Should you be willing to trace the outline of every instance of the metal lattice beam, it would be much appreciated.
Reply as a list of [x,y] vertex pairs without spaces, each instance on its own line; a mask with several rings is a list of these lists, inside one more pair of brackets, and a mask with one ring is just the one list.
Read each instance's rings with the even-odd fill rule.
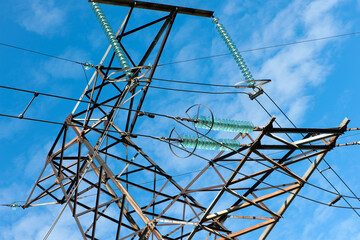
[[[244,137],[251,143],[226,154],[222,151],[184,186],[177,182],[149,155],[131,139],[137,120],[175,19],[178,13],[211,17],[213,12],[196,11],[172,6],[134,1],[113,0],[100,2],[131,7],[117,34],[117,38],[129,60],[133,65],[132,71],[134,78],[129,80],[123,80],[125,75],[114,61],[115,54],[110,55],[110,47],[101,61],[80,99],[88,104],[79,101],[74,110],[66,119],[48,154],[45,165],[23,208],[51,199],[60,204],[67,204],[84,239],[148,239],[152,236],[158,239],[236,239],[240,236],[266,228],[259,239],[265,239],[312,174],[325,155],[334,147],[338,137],[345,132],[348,121],[346,118],[337,128],[320,129],[316,128],[273,128],[274,116],[263,128],[256,128],[258,134],[255,140],[248,134],[238,134],[235,138]],[[162,24],[137,65],[124,45],[122,39],[156,24]],[[134,8],[145,8],[169,12],[169,15],[127,31],[127,26]],[[147,74],[143,74],[144,64],[158,46],[151,69]],[[308,159],[314,159],[305,174],[293,166],[304,162]],[[277,134],[296,134],[301,140],[293,141],[286,140]],[[285,152],[273,157],[268,153],[274,150],[281,150]],[[144,175],[152,183],[151,187],[143,185]],[[146,80],[145,86],[138,86],[138,79]],[[165,180],[164,184],[156,185],[159,178]],[[107,232],[101,231],[105,223]],[[214,176],[209,181],[205,176]],[[126,110],[119,110],[126,105]],[[115,122],[116,118],[124,121]],[[271,180],[276,175],[276,181]],[[88,219],[92,219],[90,225]]]

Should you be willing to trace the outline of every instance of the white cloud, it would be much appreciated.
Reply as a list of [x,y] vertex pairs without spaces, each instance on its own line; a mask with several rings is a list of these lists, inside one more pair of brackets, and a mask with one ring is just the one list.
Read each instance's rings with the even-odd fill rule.
[[[235,1],[228,1],[228,2],[223,9],[223,13],[227,15],[232,15],[236,14],[240,12],[242,12],[243,9],[240,7],[238,7],[238,3]],[[242,3],[243,5],[243,2]]]
[[48,143],[43,145],[35,145],[31,148],[30,153],[26,156],[32,156],[27,159],[27,163],[24,170],[24,172],[25,176],[35,178],[39,175],[42,169],[45,165],[46,159],[47,154],[52,145],[52,141]]
[[[311,99],[308,88],[321,84],[326,80],[326,76],[331,69],[324,60],[320,60],[319,56],[323,53],[325,43],[315,43],[317,44],[298,45],[271,52],[264,54],[267,60],[255,72],[255,76],[272,78],[273,82],[265,87],[287,111],[290,117],[297,122],[304,116]],[[331,12],[338,2],[333,0],[328,2],[324,1],[314,1],[306,7],[310,1],[295,1],[282,11],[274,18],[265,24],[258,34],[253,35],[252,41],[261,44],[283,40],[291,40],[303,37],[319,37],[336,32],[341,26],[334,23],[334,17]],[[195,99],[199,102],[211,104],[215,114],[236,119],[251,120],[255,119],[257,124],[265,123],[268,119],[265,113],[261,112],[255,102],[251,102],[247,97],[206,97],[202,96]],[[15,224],[24,228],[13,227],[1,233],[7,239],[24,239],[41,238],[47,229],[40,227],[44,224],[48,228],[48,222],[53,219],[42,215],[34,216],[27,215]],[[27,15],[28,19],[33,18],[47,20],[54,18],[53,23],[44,23],[37,20],[27,24],[23,24],[28,30],[43,34],[51,32],[54,24],[58,26],[62,22],[61,17],[64,13],[54,7],[53,1],[48,2],[41,6],[39,1],[35,1],[32,6],[39,6],[39,10]],[[205,163],[198,158],[195,162],[189,159],[180,160],[169,154],[168,150],[159,149],[157,153],[162,161],[161,166],[181,173],[187,169],[197,169]],[[223,83],[234,83],[240,81],[239,73],[232,60],[226,61],[217,61],[216,69],[221,71],[211,78]],[[68,65],[60,66],[54,62],[47,62],[45,66],[47,73],[52,76],[60,76],[64,78],[80,74],[73,69],[69,69]],[[171,112],[170,108],[183,109],[192,104],[195,97],[182,96],[177,104],[170,104],[164,100],[164,105],[168,105],[166,112]],[[195,57],[194,53],[200,48],[202,43],[195,44],[193,42],[179,51],[179,59]],[[191,69],[185,67],[177,69],[178,76],[184,76],[196,74],[199,68],[204,68],[209,66],[193,66]],[[41,156],[46,154],[46,149],[37,149],[34,153],[34,157],[30,164],[35,163],[38,155],[42,165],[45,159]],[[70,231],[65,223],[65,233],[58,234],[63,238],[72,239]],[[73,51],[68,51],[63,57],[74,57]],[[182,32],[184,39],[188,39],[185,35],[191,35],[194,31],[194,27],[189,33]],[[240,37],[236,33],[232,34],[235,40]],[[30,228],[32,222],[37,222],[36,226]],[[27,167],[27,172],[32,175],[31,171]],[[239,12],[235,11],[228,14],[236,14]],[[229,101],[233,104],[222,104]],[[219,52],[217,45],[214,49]],[[275,111],[271,105],[271,112]],[[231,1],[230,7],[235,2]],[[205,177],[211,178],[212,174]],[[68,221],[74,226],[73,221]],[[187,74],[181,75],[181,71]],[[190,179],[184,179],[184,183]],[[323,216],[322,211],[318,214]],[[149,129],[150,135],[153,131]],[[265,106],[270,107],[270,103]],[[341,230],[346,230],[343,226]]]
[[[10,227],[1,226],[0,230],[0,237],[3,239],[13,240],[26,239],[43,239],[43,238],[50,228],[51,225],[55,219],[56,215],[59,211],[58,207],[54,212],[54,208],[52,205],[52,212],[41,211],[40,209],[37,209],[36,214],[34,211],[30,211],[23,215],[19,215],[19,219]],[[70,240],[75,239],[80,239],[81,236],[74,223],[75,222],[72,218],[71,214],[65,212],[62,217],[54,229],[50,236],[50,239],[66,239]],[[21,209],[16,210],[21,212]]]
[[29,3],[23,4],[23,13],[18,21],[26,30],[31,31],[37,33],[41,35],[51,35],[59,31],[59,27],[64,23],[65,13],[61,8],[55,7],[55,3],[53,0],[45,1],[36,0]]
[[[0,128],[2,129],[0,137],[0,140],[5,139],[10,139],[14,137],[14,133],[17,132],[21,131],[26,128],[26,124],[23,123],[25,122],[20,122],[20,121],[16,119],[12,120],[8,120],[7,118],[7,121],[0,121]],[[19,111],[21,111],[20,109]]]
[[[273,82],[263,87],[286,112],[295,118],[295,123],[300,123],[309,105],[309,96],[314,94],[311,90],[325,82],[328,75],[331,71],[333,66],[329,64],[330,56],[330,51],[324,52],[327,41],[294,45],[271,50],[246,53],[244,57],[255,79],[271,78]],[[241,49],[261,47],[312,38],[327,36],[341,32],[343,23],[336,18],[334,11],[341,1],[333,1],[325,2],[321,0],[315,1],[303,1],[295,0],[282,9],[272,18],[268,19],[269,12],[265,17],[263,10],[252,17],[255,21],[262,20],[257,25],[256,31],[252,31],[251,41],[243,40]],[[227,58],[214,60],[217,71],[212,79],[223,79],[222,83],[235,83],[243,79],[231,57]],[[268,117],[260,111],[252,111],[252,108],[260,108],[249,104],[248,100],[238,96],[232,100],[235,105],[242,106],[242,113],[263,122]],[[240,28],[248,27],[243,24],[236,28],[226,23],[226,16],[223,23],[236,43],[248,33]],[[281,113],[262,95],[259,99],[271,113],[280,117]],[[218,54],[223,44],[216,35],[212,48],[213,54]],[[227,106],[222,106],[219,114],[226,112]],[[241,18],[241,16],[235,16],[231,18]]]
[[[328,63],[325,52],[326,42],[317,42],[315,43],[302,44],[285,47],[278,50],[265,52],[265,61],[259,69],[254,75],[263,78],[268,78],[272,79],[272,83],[263,88],[269,91],[271,96],[276,96],[276,100],[282,108],[288,109],[289,113],[298,119],[299,123],[309,104],[306,100],[308,95],[314,95],[307,90],[326,81],[326,79],[332,68]],[[279,40],[294,41],[294,39],[313,38],[327,36],[341,31],[342,24],[332,12],[340,2],[336,0],[328,1],[319,0],[317,1],[295,1],[286,8],[279,12],[273,20],[263,26],[263,31],[254,34],[253,41],[259,42],[256,39],[262,39],[261,44],[267,42],[278,43]],[[275,107],[270,107],[271,111],[275,111]],[[258,55],[257,58],[264,57],[264,55]]]

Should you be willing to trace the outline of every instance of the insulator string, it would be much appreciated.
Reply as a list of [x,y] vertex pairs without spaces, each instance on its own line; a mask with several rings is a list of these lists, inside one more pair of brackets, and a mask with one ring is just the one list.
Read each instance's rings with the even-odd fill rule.
[[[254,130],[254,126],[252,122],[248,121],[242,121],[227,119],[215,118],[204,116],[198,116],[197,118],[198,122],[196,122],[196,127],[206,129],[210,129],[220,131],[234,132],[241,133],[250,133]],[[196,118],[195,116],[194,119]]]
[[213,22],[214,23],[215,23],[217,29],[221,37],[227,46],[231,53],[235,61],[239,67],[246,81],[250,81],[248,85],[254,85],[253,78],[244,60],[236,46],[223,25],[219,23],[219,19],[214,17]]
[[92,7],[94,13],[99,21],[100,24],[113,49],[121,66],[124,70],[125,74],[129,79],[133,74],[130,70],[129,71],[130,65],[123,50],[120,45],[113,30],[112,29],[104,13],[100,7],[98,3],[94,2],[91,3],[91,9]]

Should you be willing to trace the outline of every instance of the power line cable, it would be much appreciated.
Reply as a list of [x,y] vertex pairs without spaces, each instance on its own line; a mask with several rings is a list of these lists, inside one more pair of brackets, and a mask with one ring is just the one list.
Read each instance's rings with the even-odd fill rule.
[[235,86],[233,85],[217,84],[202,83],[198,82],[192,82],[186,81],[174,80],[159,78],[152,78],[152,82],[153,80],[157,81],[170,82],[176,83],[180,83],[194,85],[206,86],[221,87],[226,87],[235,88]]
[[[77,102],[85,103],[89,103],[89,101],[76,99],[76,98],[67,97],[43,92],[39,92],[31,90],[22,89],[3,85],[0,85],[0,88],[16,91],[28,93],[37,94],[44,96],[55,98],[72,101]],[[178,89],[165,88],[159,87],[155,87],[154,85],[154,88],[158,88],[160,89],[174,91],[178,91],[196,93],[202,93],[204,94],[209,92],[186,90]],[[244,92],[210,92],[208,93],[211,94],[247,94]],[[146,112],[148,114],[165,117],[171,117],[163,114]],[[121,107],[119,107],[119,109],[124,110],[128,110],[136,112],[137,110]],[[115,106],[107,104],[103,104],[100,106],[107,107],[113,107]]]
[[84,66],[85,65],[81,65],[85,78],[86,82],[87,85],[89,82],[88,77],[86,73],[86,70]]
[[[269,49],[283,47],[293,45],[306,43],[311,42],[319,41],[337,38],[349,36],[356,35],[360,34],[360,32],[350,32],[352,33],[348,33],[330,36],[323,37],[319,38],[303,40],[299,41],[281,44],[273,45],[251,49],[239,51],[241,53],[251,52],[256,51]],[[167,63],[157,65],[159,66],[163,66],[176,64],[188,62],[197,61],[207,59],[214,58],[231,55],[231,53],[223,53],[225,54],[220,54],[209,56],[196,58]]]
[[[17,116],[4,114],[0,114],[0,116],[5,117],[17,119],[21,119],[39,122],[52,124],[59,125],[63,125],[64,123],[46,120],[31,118],[29,118],[25,117],[21,118]],[[306,184],[307,184],[318,189],[335,195],[339,195],[339,193],[336,193],[326,189],[322,188],[311,183],[307,182]],[[159,137],[156,137],[148,135],[138,134],[134,134],[134,135],[142,137],[146,137],[154,139],[159,140]],[[344,195],[340,195],[347,198],[359,199],[358,197],[348,196]],[[269,168],[270,166],[267,165],[258,161],[257,162]],[[100,131],[100,129],[89,127],[88,128],[90,129]],[[68,126],[77,126],[79,125],[73,124],[68,124]],[[116,131],[109,130],[109,132],[115,133],[119,133]],[[280,172],[282,173],[287,175],[288,174],[284,172]],[[193,173],[195,171],[193,171],[189,173]],[[214,141],[214,140],[210,138],[210,139]],[[236,150],[230,149],[234,151]]]
[[[357,196],[353,191],[340,176],[330,165],[324,158],[324,161],[328,167],[340,180],[346,187],[354,196],[355,197],[360,200]],[[281,112],[289,121],[296,129],[297,127],[295,125],[285,113],[268,94],[267,94],[265,90],[264,93],[270,100],[270,101],[274,103],[274,104]],[[322,174],[322,172],[317,169],[321,175],[323,175],[324,178],[327,179],[326,176]]]
[[[329,36],[318,38],[304,40],[293,42],[273,45],[251,49],[239,51],[241,53],[251,52],[256,51],[282,47],[299,44],[317,41],[319,41],[337,38],[356,35],[360,34],[360,32],[350,32],[352,33],[348,33],[342,34]],[[86,65],[86,63],[84,63],[66,58],[60,57],[42,52],[24,48],[9,44],[1,42],[0,41],[0,45],[3,46],[12,48],[37,54],[53,58],[60,60],[66,61],[82,65]],[[169,63],[159,64],[156,66],[163,66],[181,63],[201,60],[205,59],[214,58],[230,55],[232,54],[230,53],[225,53],[223,54],[219,54],[210,56],[202,57],[191,59],[178,61]]]
[[[338,206],[330,205],[327,203],[322,202],[308,197],[303,196],[299,194],[296,194],[296,195],[302,198],[319,204],[329,206],[327,207],[332,207],[346,209],[352,209],[352,210],[356,209],[360,209],[360,207],[354,207]],[[213,161],[209,159],[194,153],[192,154],[206,161],[211,162],[214,164],[217,165],[234,173],[234,170],[216,162],[212,162]],[[264,184],[270,187],[275,188],[282,191],[286,192],[290,194],[295,195],[292,191],[290,191],[286,190],[274,185],[268,183],[264,181],[261,181]],[[241,171],[237,172],[236,173],[244,177],[247,177],[256,181],[260,181],[259,179],[250,176],[240,172]],[[188,152],[189,154],[190,152],[189,151],[178,146],[172,143],[171,143],[173,146]],[[162,139],[158,138],[157,140],[159,140],[165,142],[169,144],[168,142]],[[148,136],[151,137],[153,136]]]
[[[77,99],[66,97],[51,94],[43,93],[27,90],[15,88],[4,86],[0,86],[0,88],[2,88],[19,91],[30,93],[39,93],[39,95],[43,95],[45,96],[58,98],[67,100],[78,101]],[[45,123],[60,125],[63,125],[64,123],[46,120],[37,119],[33,118],[29,118],[25,117],[21,118],[19,116],[15,116],[6,114],[0,114],[0,116],[5,117],[11,118],[28,120],[33,121]],[[334,194],[339,195],[339,193],[337,194],[326,189],[321,188],[313,184],[308,183],[312,186],[328,192]],[[271,116],[271,115],[261,103],[256,99],[256,100],[261,107],[266,111],[269,116]],[[153,113],[149,113],[151,114],[164,117],[170,117],[170,116],[163,114]],[[359,199],[355,194],[355,197],[349,196],[345,197]],[[130,110],[132,109],[122,108],[120,109],[126,110]],[[104,106],[113,107],[112,105],[102,105]],[[264,165],[268,168],[270,166]],[[88,102],[86,101],[82,101],[86,103]],[[281,127],[278,123],[279,127]],[[110,132],[114,132],[116,131],[112,131]],[[76,126],[78,125],[73,125]]]
[[45,56],[60,60],[74,63],[82,65],[84,65],[85,64],[74,60],[73,60],[61,57],[56,56],[41,52],[28,49],[12,45],[0,42],[0,45],[3,46],[12,48],[24,51],[30,52],[36,54]]
[[[81,100],[74,98],[58,95],[42,92],[35,91],[33,90],[29,90],[17,88],[1,85],[0,84],[0,88],[11,90],[28,93],[37,94],[49,97],[55,98],[72,101],[84,103],[89,103],[89,102],[85,100]],[[164,117],[171,117],[171,116],[163,114],[151,112],[145,112],[143,113]],[[360,135],[360,133],[355,133],[357,134],[353,134],[346,136],[342,136],[338,138],[341,139],[355,136]],[[271,115],[259,101],[258,103],[266,112],[270,117]],[[137,111],[137,110],[121,107],[118,109],[133,111]],[[102,105],[102,106],[107,107],[114,107],[113,105],[103,104]],[[360,128],[350,128],[349,131],[358,130],[360,130]],[[54,123],[52,122],[50,121],[50,123]]]
[[[40,122],[61,125],[65,124],[63,123],[57,122],[38,119],[28,118],[25,117],[21,119]],[[319,189],[327,192],[330,193],[342,196],[346,202],[345,198],[355,198],[353,197],[334,193],[330,191],[317,186],[312,184],[306,183]],[[137,134],[133,134],[141,137],[146,137],[161,141],[170,144],[166,141],[161,138],[148,135]],[[298,196],[307,200],[315,202],[324,205],[328,206],[328,204],[323,202],[306,197],[298,194]],[[285,192],[292,194],[295,194],[290,191],[285,190],[281,188],[270,184],[266,182],[262,181],[262,183],[271,187],[276,188]],[[355,207],[335,206],[329,206],[331,207],[347,209],[360,209],[360,206],[359,208]],[[213,163],[221,167],[230,171],[234,172],[235,171],[230,168],[229,168],[222,164],[217,163]],[[236,172],[244,177],[248,177],[254,180],[258,181],[258,179],[242,173],[240,172]],[[0,116],[20,119],[18,116],[7,115],[5,114],[0,114]],[[197,154],[193,154],[193,155],[210,162],[211,160]],[[188,151],[185,149],[181,148],[176,145],[172,143],[169,143],[171,144],[175,147],[180,148],[181,150]],[[109,130],[107,131],[110,132],[118,133],[120,132]],[[89,127],[93,130],[101,130],[95,128]],[[68,124],[68,126],[78,126],[76,125]],[[191,172],[192,173],[195,171]]]
[[[242,94],[249,95],[248,93],[244,92],[210,92],[206,91],[190,90],[174,88],[170,88],[164,87],[155,86],[149,85],[151,86],[146,86],[150,88],[165,90],[169,91],[173,91],[184,92],[190,93],[207,94],[214,95],[218,95],[235,94]],[[144,85],[140,85],[138,86],[145,87],[145,85]]]

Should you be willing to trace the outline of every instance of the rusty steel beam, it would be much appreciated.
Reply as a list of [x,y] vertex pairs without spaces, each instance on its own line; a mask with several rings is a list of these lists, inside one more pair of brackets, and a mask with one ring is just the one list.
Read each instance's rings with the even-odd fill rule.
[[158,11],[169,12],[178,11],[179,14],[191,15],[195,16],[211,18],[212,17],[214,12],[212,11],[197,9],[178,6],[162,4],[147,2],[142,1],[126,0],[89,0],[89,2],[96,2],[106,4],[121,6],[127,7],[131,7],[143,9],[154,10]]
[[[302,179],[305,181],[307,181],[319,165],[324,158],[327,153],[328,152],[324,152],[316,157],[315,161],[313,161],[311,165],[303,176]],[[301,187],[292,191],[292,195],[291,193],[286,200],[277,213],[281,215],[283,215],[290,205],[293,200],[295,199],[296,195],[300,192],[301,188]],[[276,224],[278,222],[276,221],[267,226],[267,227],[263,232],[258,240],[262,240],[266,239],[269,234]],[[345,131],[348,123],[350,122],[346,117],[342,122],[339,127],[339,130]],[[337,136],[332,136],[330,140],[330,143],[335,143],[339,135],[335,135]]]

